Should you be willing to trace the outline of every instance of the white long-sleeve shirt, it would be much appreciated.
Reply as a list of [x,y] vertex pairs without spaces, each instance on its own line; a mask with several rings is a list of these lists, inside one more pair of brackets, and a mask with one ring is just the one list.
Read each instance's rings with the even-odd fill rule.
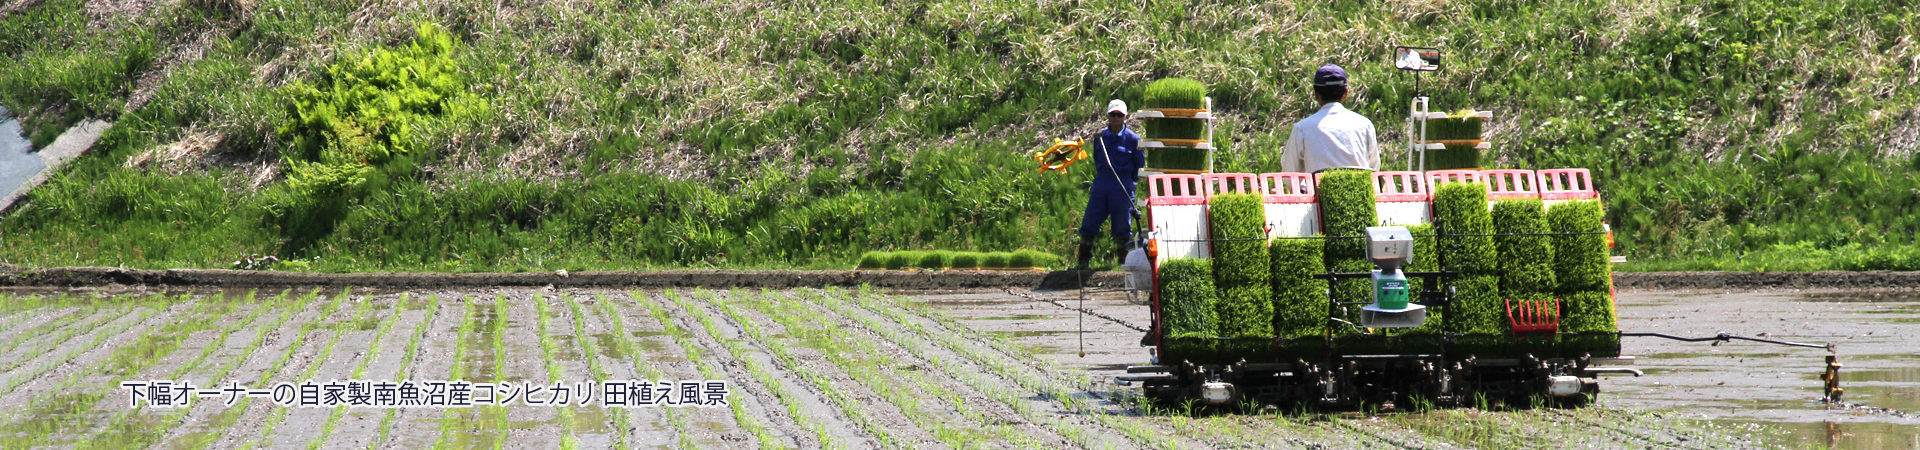
[[1380,152],[1374,126],[1369,119],[1344,107],[1340,102],[1326,103],[1315,113],[1295,124],[1288,140],[1283,149],[1282,170],[1290,172],[1314,172],[1331,168],[1361,168],[1378,171],[1380,164]]

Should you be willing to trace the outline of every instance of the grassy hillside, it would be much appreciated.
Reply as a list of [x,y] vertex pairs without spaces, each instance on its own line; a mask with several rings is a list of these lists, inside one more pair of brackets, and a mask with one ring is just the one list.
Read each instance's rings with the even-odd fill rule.
[[841,267],[867,249],[1042,249],[1069,254],[1090,173],[1036,174],[1024,155],[1053,138],[1091,132],[1106,98],[1133,99],[1151,80],[1179,76],[1204,81],[1223,114],[1224,171],[1272,171],[1291,122],[1310,112],[1310,70],[1327,61],[1345,65],[1358,87],[1349,105],[1376,121],[1386,147],[1395,147],[1414,79],[1386,67],[1391,45],[1420,44],[1446,48],[1446,70],[1422,80],[1437,107],[1497,110],[1489,127],[1500,167],[1589,167],[1596,171],[1621,248],[1644,268],[1919,268],[1920,196],[1920,14],[1912,1],[1438,1],[1221,3],[1201,2],[624,2],[391,2],[185,0],[170,2],[16,0],[0,5],[0,98],[41,144],[81,117],[104,118],[116,124],[95,148],[0,220],[0,262],[28,265],[98,264],[143,267],[223,267],[242,254],[276,254],[319,270],[489,270],[682,266]]

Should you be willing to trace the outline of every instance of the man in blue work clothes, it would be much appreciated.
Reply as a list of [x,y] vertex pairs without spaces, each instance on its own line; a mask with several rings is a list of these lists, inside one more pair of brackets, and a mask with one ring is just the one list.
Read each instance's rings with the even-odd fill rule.
[[1088,270],[1099,229],[1103,222],[1110,222],[1110,233],[1115,243],[1116,264],[1120,264],[1130,248],[1132,215],[1134,206],[1134,191],[1139,169],[1145,165],[1144,152],[1138,148],[1139,136],[1124,127],[1128,115],[1127,106],[1122,100],[1113,99],[1106,108],[1107,126],[1092,143],[1093,153],[1091,158],[1095,164],[1095,176],[1078,233],[1081,239],[1078,247],[1076,269]]

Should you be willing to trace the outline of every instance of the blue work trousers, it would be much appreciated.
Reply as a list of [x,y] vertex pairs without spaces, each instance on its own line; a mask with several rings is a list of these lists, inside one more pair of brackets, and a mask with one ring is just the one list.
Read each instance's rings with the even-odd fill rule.
[[1083,238],[1091,238],[1097,236],[1100,226],[1106,222],[1111,222],[1110,235],[1117,239],[1125,239],[1131,237],[1131,217],[1134,205],[1131,196],[1123,192],[1105,192],[1095,191],[1089,197],[1078,232]]

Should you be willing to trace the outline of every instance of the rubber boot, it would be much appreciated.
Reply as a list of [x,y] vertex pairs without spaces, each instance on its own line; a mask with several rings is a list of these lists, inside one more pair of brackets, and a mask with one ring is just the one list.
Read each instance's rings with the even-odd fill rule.
[[1115,237],[1114,242],[1115,246],[1114,257],[1116,267],[1123,266],[1128,252],[1131,250],[1131,237]]
[[1077,255],[1075,270],[1089,270],[1093,252],[1095,241],[1093,237],[1082,236],[1076,254]]

